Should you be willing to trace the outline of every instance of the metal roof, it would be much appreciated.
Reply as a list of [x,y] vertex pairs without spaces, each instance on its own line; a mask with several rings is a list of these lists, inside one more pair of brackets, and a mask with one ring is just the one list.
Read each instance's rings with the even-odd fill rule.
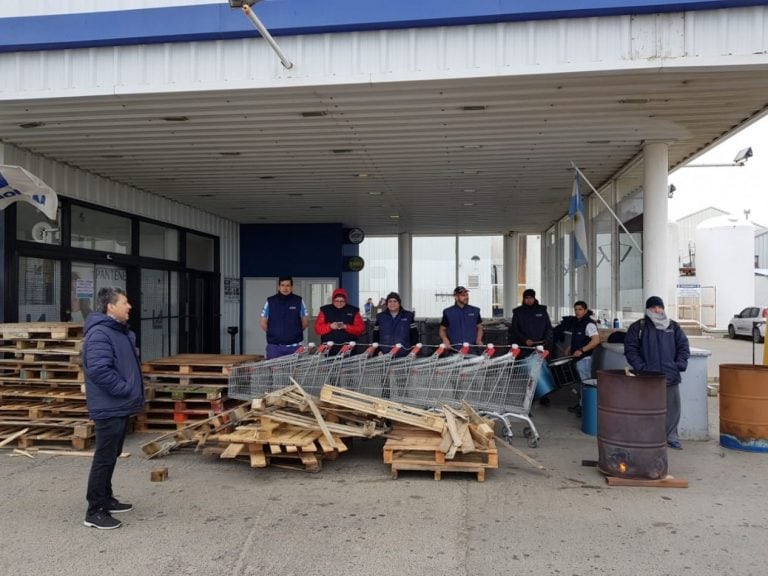
[[[225,51],[247,54],[243,40],[200,43],[191,77],[212,66],[220,81],[203,82],[197,91],[192,80],[167,88],[175,81],[173,60],[153,58],[167,82],[162,89],[138,82],[126,89],[118,77],[91,95],[77,83],[98,84],[86,74],[111,50],[47,53],[52,60],[38,66],[66,85],[47,98],[45,81],[26,68],[16,67],[19,85],[32,84],[27,99],[23,90],[0,95],[0,136],[3,142],[241,223],[336,222],[363,228],[368,235],[407,232],[424,234],[541,232],[566,213],[575,164],[599,187],[638,157],[646,140],[669,141],[670,168],[690,159],[725,135],[763,114],[768,104],[768,58],[740,40],[732,18],[727,38],[749,54],[728,67],[728,56],[691,61],[695,66],[653,64],[653,58],[642,58],[643,70],[630,61],[623,69],[608,69],[593,60],[603,49],[587,50],[575,71],[572,64],[532,72],[545,53],[539,52],[529,68],[512,62],[511,69],[472,77],[469,72],[482,53],[468,57],[456,71],[444,67],[442,75],[401,72],[396,81],[359,82],[360,71],[353,82],[326,75],[267,82],[228,81],[233,65],[213,57]],[[139,71],[151,61],[140,48],[114,48],[115,75],[128,74],[125,53]],[[300,63],[328,43],[328,37],[319,36],[289,44]],[[364,41],[408,43],[409,31],[393,33],[367,33],[350,44],[362,53]],[[478,26],[462,31],[480,45],[479,35],[493,39],[499,28]],[[418,57],[415,46],[399,60],[408,68],[407,54]],[[320,59],[346,58],[335,50]],[[575,50],[595,35],[571,43]],[[635,51],[632,44],[621,47],[621,54]],[[750,32],[765,40],[754,25]],[[391,68],[396,64],[388,60],[380,65]],[[724,40],[719,52],[730,49]]]

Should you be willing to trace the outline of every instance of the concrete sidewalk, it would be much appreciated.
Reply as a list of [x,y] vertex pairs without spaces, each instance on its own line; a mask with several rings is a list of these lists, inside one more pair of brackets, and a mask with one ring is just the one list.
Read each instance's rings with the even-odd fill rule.
[[[581,433],[578,420],[562,406],[538,407],[533,417],[542,437],[539,449],[529,449],[520,434],[512,443],[547,467],[546,473],[532,468],[516,455],[500,446],[500,469],[490,471],[482,484],[471,475],[447,474],[437,483],[429,473],[402,472],[396,481],[382,462],[381,441],[357,441],[351,450],[316,474],[273,468],[253,470],[247,464],[183,452],[155,461],[142,460],[139,444],[154,437],[146,434],[130,436],[126,448],[133,456],[120,461],[115,475],[116,495],[135,504],[135,511],[120,515],[125,524],[118,530],[100,531],[82,526],[89,459],[63,456],[11,457],[0,451],[0,484],[3,488],[0,503],[0,573],[17,576],[56,574],[60,576],[152,574],[158,576],[191,574],[264,575],[348,575],[499,574],[635,576],[639,574],[717,576],[728,574],[763,576],[768,555],[764,542],[768,528],[768,502],[764,492],[768,455],[726,451],[717,444],[717,398],[709,398],[711,441],[685,443],[684,451],[669,451],[670,474],[690,480],[689,489],[608,487],[597,469],[580,465],[583,459],[597,459],[596,438]],[[171,475],[165,483],[150,483],[150,469],[167,465]]]

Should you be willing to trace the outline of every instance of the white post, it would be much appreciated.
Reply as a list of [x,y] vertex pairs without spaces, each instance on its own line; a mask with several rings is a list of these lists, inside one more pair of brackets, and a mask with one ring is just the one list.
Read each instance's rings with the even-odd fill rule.
[[519,304],[517,296],[518,280],[519,248],[519,233],[515,232],[510,232],[504,236],[503,253],[503,295],[504,317],[509,318],[513,309]]
[[643,221],[643,306],[646,299],[651,296],[659,296],[667,302],[669,295],[668,262],[667,248],[668,244],[668,145],[663,142],[647,142],[644,146],[644,198]]
[[[401,297],[403,307],[412,311],[412,237],[410,233],[401,233],[398,237],[398,290]],[[417,315],[420,312],[416,311]]]

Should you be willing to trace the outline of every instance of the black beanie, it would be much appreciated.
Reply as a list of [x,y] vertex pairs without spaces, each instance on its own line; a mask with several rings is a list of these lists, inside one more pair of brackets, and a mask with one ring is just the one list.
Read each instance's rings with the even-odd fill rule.
[[655,306],[660,306],[661,308],[665,308],[663,300],[657,296],[652,296],[647,299],[645,307],[647,309],[651,308]]

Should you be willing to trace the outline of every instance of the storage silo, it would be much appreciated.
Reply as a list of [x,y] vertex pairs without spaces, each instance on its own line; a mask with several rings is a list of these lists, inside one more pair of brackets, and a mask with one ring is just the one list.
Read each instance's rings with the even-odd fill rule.
[[[754,304],[755,287],[754,276],[754,225],[746,219],[730,215],[726,215],[707,220],[697,225],[695,233],[696,265],[696,274],[702,289],[702,319],[706,325],[706,316],[704,308],[714,305],[714,319],[717,329],[726,330],[731,317],[746,307]],[[709,295],[713,292],[707,287],[714,287],[714,299]]]

